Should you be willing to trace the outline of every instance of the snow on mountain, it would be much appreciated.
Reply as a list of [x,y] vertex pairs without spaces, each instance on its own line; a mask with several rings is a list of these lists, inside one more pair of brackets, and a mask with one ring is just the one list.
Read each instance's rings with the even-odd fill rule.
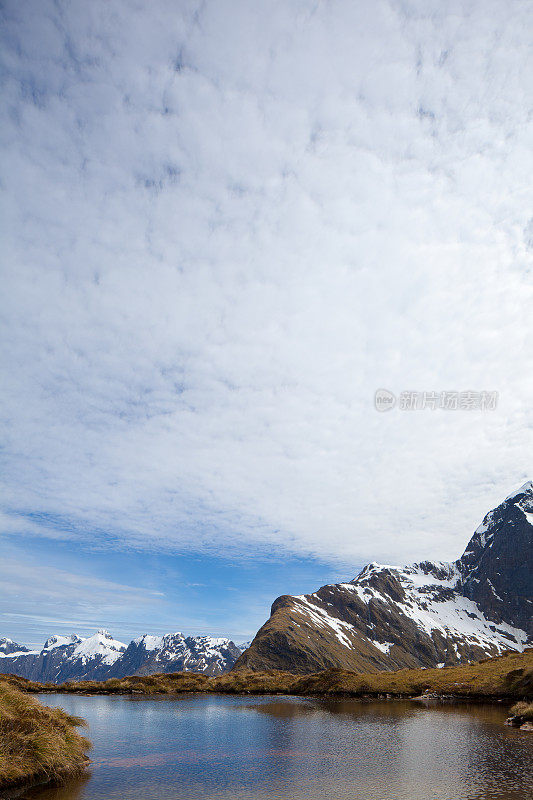
[[523,484],[520,488],[511,493],[506,499],[506,501],[513,499],[519,495],[523,495],[527,496],[533,492],[533,481],[528,481]]
[[53,635],[47,639],[44,645],[43,650],[50,650],[57,647],[73,644],[78,644],[84,641],[80,637],[74,634],[69,635],[71,636],[67,636]]
[[84,664],[96,658],[103,664],[110,665],[114,663],[126,649],[126,645],[114,639],[108,631],[101,629],[91,637],[82,640],[77,644],[69,657],[72,660],[80,659]]
[[8,656],[13,656],[31,652],[26,646],[20,645],[12,640],[8,638],[0,638],[0,658]]
[[[511,648],[523,650],[528,642],[527,632],[502,621],[497,627],[487,619],[476,604],[457,591],[461,577],[458,567],[454,564],[425,562],[401,568],[393,568],[392,572],[404,590],[405,596],[396,602],[397,608],[429,636],[438,631],[443,637],[453,636],[454,642],[502,651]],[[365,604],[369,604],[372,600],[387,602],[387,596],[375,589],[365,580],[369,575],[378,573],[381,569],[377,566],[366,568],[352,584],[345,584],[346,589],[351,586]]]
[[522,650],[533,641],[533,483],[528,481],[488,514],[474,533],[462,557],[453,563],[423,562],[403,567],[370,563],[350,582],[326,586],[309,595],[280,597],[273,603],[270,617],[236,664],[236,668],[266,669],[275,668],[307,673],[334,666],[363,671],[449,665],[496,655],[508,649]]
[[40,651],[31,651],[8,640],[0,640],[0,674],[16,674],[36,681],[57,682],[88,679],[99,680],[136,674],[146,675],[161,672],[194,671],[216,676],[231,668],[241,652],[229,639],[204,636],[184,637],[182,633],[172,633],[162,636],[144,635],[132,641],[128,646],[117,640],[106,630],[99,630],[92,637],[82,638],[74,634],[70,636],[51,636]]
[[229,639],[204,636],[186,637],[180,632],[166,634],[161,637],[145,635],[131,642],[123,656],[110,671],[110,677],[122,677],[126,675],[137,674],[145,675],[160,672],[191,671],[204,673],[210,675],[217,675],[231,668],[240,654],[240,650]]
[[145,634],[137,639],[133,640],[133,644],[144,647],[145,650],[149,651],[158,649],[162,643],[163,637]]

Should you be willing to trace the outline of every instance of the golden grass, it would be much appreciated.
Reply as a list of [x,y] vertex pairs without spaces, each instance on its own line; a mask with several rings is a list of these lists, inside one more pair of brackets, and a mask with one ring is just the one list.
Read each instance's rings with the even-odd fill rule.
[[415,696],[426,692],[470,698],[533,697],[533,649],[527,649],[524,653],[508,652],[500,656],[472,664],[441,669],[405,669],[394,672],[383,672],[371,674],[348,673],[342,670],[331,670],[315,675],[302,677],[297,683],[297,688],[303,693],[349,694],[354,695],[367,694],[371,695],[384,694],[395,696]]
[[533,702],[529,703],[524,701],[520,701],[511,707],[510,711],[510,715],[515,717],[519,717],[522,722],[533,721]]
[[533,698],[533,647],[521,653],[509,651],[495,658],[485,659],[479,663],[441,669],[405,669],[393,672],[359,673],[338,669],[331,669],[310,675],[300,676],[277,670],[258,672],[241,670],[211,678],[201,674],[186,672],[145,676],[134,676],[102,682],[92,681],[73,681],[57,686],[53,684],[40,684],[11,676],[4,676],[24,691],[30,692],[45,691],[91,694],[174,694],[186,692],[209,692],[229,694],[280,694],[313,695],[413,697],[427,692],[470,699]]
[[0,788],[33,782],[51,780],[56,781],[82,774],[88,763],[86,752],[91,743],[74,729],[85,724],[83,720],[69,715],[59,708],[47,708],[5,681],[0,681]]

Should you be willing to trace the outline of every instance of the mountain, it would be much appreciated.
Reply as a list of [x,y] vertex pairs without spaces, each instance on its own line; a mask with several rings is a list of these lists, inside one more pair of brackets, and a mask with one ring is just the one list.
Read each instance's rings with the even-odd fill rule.
[[7,655],[10,655],[30,652],[28,648],[22,645],[17,644],[13,640],[6,638],[0,638],[0,657]]
[[529,481],[486,515],[460,559],[450,563],[426,561],[403,567],[386,566],[373,563],[365,567],[356,578],[348,582],[324,586],[312,594],[297,596],[282,595],[273,603],[270,616],[233,668],[263,670],[274,668],[303,674],[334,667],[366,672],[418,667],[443,667],[494,656],[508,649],[521,650],[533,641],[533,483]]
[[86,639],[73,635],[67,637],[61,636],[53,636],[48,639],[41,650],[29,651],[19,645],[20,650],[0,658],[0,674],[14,674],[33,680],[48,682],[62,682],[68,680],[93,679],[101,679],[126,649],[126,645],[116,640],[106,630],[99,630],[96,634]]
[[124,677],[128,675],[144,675],[182,671],[191,671],[213,676],[221,674],[231,668],[241,653],[241,649],[228,639],[203,636],[185,638],[180,632],[161,637],[145,635],[131,642],[121,658],[113,666],[107,677]]
[[68,637],[53,636],[48,639],[41,650],[31,650],[10,640],[0,639],[0,674],[13,674],[36,681],[60,683],[69,680],[102,680],[125,677],[132,674],[146,675],[158,672],[195,671],[214,676],[226,671],[232,667],[242,651],[228,639],[203,636],[185,638],[181,633],[169,634],[161,637],[145,635],[131,642],[128,646],[116,640],[106,630],[99,630],[96,634],[86,639],[73,635]]

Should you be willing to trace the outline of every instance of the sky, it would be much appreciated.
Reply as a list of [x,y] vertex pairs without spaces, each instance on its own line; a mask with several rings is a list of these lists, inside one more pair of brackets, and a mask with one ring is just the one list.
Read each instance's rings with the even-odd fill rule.
[[[144,632],[226,635],[243,642],[265,621],[275,596],[315,591],[323,583],[351,579],[365,563],[457,558],[486,512],[533,475],[533,245],[532,50],[533,4],[528,0],[161,0],[5,0],[0,4],[2,313],[1,392],[0,635],[35,645],[52,633],[89,633],[102,626],[126,641]],[[395,408],[378,412],[374,394],[382,388],[395,394]],[[459,408],[439,408],[445,391],[456,401]]]

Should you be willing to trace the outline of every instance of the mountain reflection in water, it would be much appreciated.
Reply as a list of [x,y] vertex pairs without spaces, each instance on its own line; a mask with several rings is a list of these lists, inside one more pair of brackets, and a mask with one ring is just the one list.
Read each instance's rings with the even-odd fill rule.
[[533,736],[504,726],[505,707],[472,705],[428,708],[412,702],[369,702],[283,697],[239,697],[198,695],[160,698],[92,697],[47,695],[40,698],[46,705],[59,705],[89,722],[89,736],[94,744],[90,777],[61,788],[36,788],[22,795],[28,800],[220,800],[313,800],[326,797],[336,800],[524,800],[533,796]]

